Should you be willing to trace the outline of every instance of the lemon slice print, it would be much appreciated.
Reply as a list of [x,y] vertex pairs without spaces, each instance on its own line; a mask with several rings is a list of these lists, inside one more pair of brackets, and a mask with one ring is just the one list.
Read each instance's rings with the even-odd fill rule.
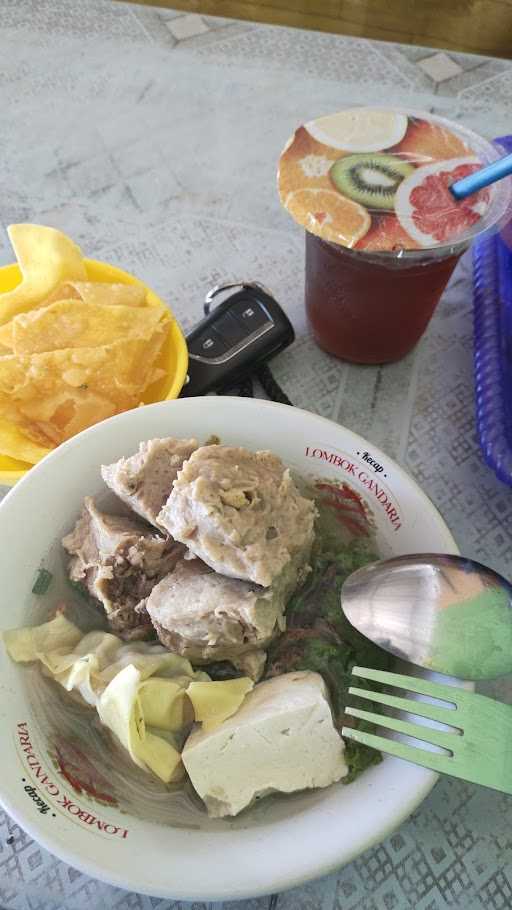
[[319,118],[306,124],[305,128],[317,141],[340,150],[350,152],[375,152],[390,148],[400,142],[405,135],[408,123],[407,115],[401,113],[377,109],[355,108]]

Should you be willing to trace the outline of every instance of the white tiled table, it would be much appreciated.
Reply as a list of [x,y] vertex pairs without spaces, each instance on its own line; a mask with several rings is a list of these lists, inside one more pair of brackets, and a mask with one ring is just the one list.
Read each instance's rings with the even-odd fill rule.
[[[413,474],[443,513],[464,552],[509,575],[512,571],[512,494],[483,464],[475,435],[473,390],[470,264],[462,261],[423,342],[409,358],[385,368],[361,368],[337,362],[318,350],[307,335],[302,303],[302,234],[278,206],[274,170],[283,143],[298,123],[350,103],[384,101],[419,107],[455,118],[491,137],[512,131],[512,65],[505,61],[263,26],[97,0],[0,0],[0,215],[2,223],[32,220],[61,227],[80,243],[87,255],[123,265],[144,279],[170,303],[186,327],[198,319],[205,289],[224,278],[257,278],[270,285],[293,318],[299,340],[277,361],[274,372],[295,403],[345,424],[383,448]],[[445,779],[401,830],[337,874],[289,894],[231,905],[234,910],[337,910],[504,910],[512,905],[512,836],[510,799]],[[127,893],[86,878],[37,846],[5,816],[0,816],[0,906],[6,910],[106,910],[112,908],[178,908],[177,904]],[[512,689],[507,680],[489,690],[511,701]],[[0,262],[9,262],[11,254],[3,231],[0,237]]]

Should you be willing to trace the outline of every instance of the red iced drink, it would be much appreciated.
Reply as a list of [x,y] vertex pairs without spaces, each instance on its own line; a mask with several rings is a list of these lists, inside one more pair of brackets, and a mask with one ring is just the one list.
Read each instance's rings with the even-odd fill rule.
[[460,253],[426,261],[410,259],[387,259],[386,254],[362,254],[324,240],[306,231],[306,265],[305,302],[308,319],[313,335],[320,347],[343,360],[371,364],[391,362],[400,359],[418,342],[460,257]]
[[319,119],[300,127],[281,155],[278,180],[281,200],[295,220],[306,228],[306,269],[305,302],[310,325],[317,344],[339,358],[360,363],[384,363],[400,359],[415,345],[423,333],[461,254],[469,247],[472,237],[497,221],[507,208],[510,192],[508,185],[482,190],[462,202],[456,202],[449,189],[450,185],[499,155],[492,145],[472,132],[436,116],[396,110],[353,108]]

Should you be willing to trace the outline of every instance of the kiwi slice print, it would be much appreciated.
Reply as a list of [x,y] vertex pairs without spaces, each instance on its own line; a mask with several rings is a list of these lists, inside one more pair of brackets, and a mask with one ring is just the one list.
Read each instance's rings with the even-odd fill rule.
[[367,153],[350,155],[337,160],[330,170],[330,179],[337,190],[344,196],[366,207],[367,209],[393,211],[396,192],[402,180],[414,171],[413,166],[392,155]]

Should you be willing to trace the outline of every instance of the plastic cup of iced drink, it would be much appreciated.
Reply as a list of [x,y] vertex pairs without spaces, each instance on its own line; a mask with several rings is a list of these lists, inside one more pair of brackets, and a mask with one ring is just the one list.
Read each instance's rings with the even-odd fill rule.
[[459,258],[475,236],[499,226],[510,211],[511,185],[510,177],[458,203],[449,191],[450,184],[501,156],[496,146],[469,130],[438,116],[400,109],[352,108],[309,122],[297,130],[280,157],[278,179],[279,193],[284,207],[306,230],[305,303],[308,320],[316,342],[329,353],[348,361],[373,364],[399,360],[415,346],[425,330]]

